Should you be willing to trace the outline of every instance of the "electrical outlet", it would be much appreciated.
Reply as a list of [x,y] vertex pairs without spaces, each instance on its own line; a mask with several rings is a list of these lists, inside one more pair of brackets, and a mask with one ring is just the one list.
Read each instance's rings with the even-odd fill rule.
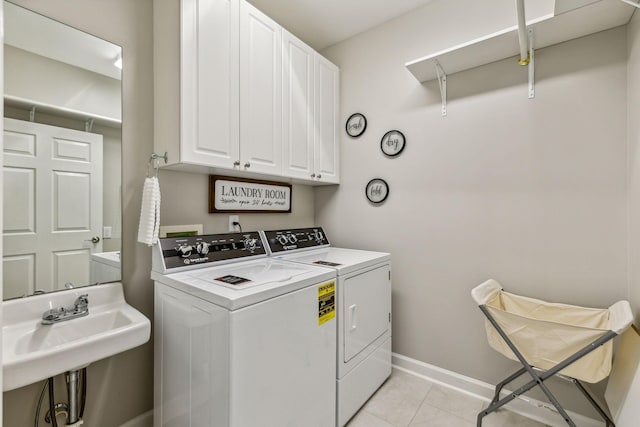
[[228,228],[229,232],[233,232],[238,231],[238,227],[233,224],[234,222],[238,222],[239,224],[239,215],[229,215],[229,219]]

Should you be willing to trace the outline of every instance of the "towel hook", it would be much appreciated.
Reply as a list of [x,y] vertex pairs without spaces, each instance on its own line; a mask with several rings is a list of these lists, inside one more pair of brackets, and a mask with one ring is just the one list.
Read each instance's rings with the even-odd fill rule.
[[150,170],[154,161],[156,162],[153,166],[155,172],[154,176],[157,177],[160,165],[160,160],[158,159],[163,159],[166,165],[167,162],[168,164],[168,155],[166,151],[163,156],[155,153],[152,153],[147,164],[147,178],[151,177],[150,174]]

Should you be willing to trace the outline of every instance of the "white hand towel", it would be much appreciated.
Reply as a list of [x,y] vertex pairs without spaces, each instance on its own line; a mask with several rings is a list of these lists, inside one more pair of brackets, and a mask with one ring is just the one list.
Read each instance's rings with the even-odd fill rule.
[[158,242],[160,218],[160,192],[158,179],[155,177],[147,177],[144,182],[138,236],[138,242],[146,244],[150,246]]

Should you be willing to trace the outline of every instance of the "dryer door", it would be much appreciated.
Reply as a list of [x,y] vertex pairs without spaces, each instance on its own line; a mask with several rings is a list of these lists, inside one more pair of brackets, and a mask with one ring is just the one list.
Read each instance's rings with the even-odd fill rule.
[[390,328],[391,295],[390,268],[388,263],[374,268],[345,277],[342,282],[344,300],[342,304],[343,316],[344,362],[347,362],[370,345]]

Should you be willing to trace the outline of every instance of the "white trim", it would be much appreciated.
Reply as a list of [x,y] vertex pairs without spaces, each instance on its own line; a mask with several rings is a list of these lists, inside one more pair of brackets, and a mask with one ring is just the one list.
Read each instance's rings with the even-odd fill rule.
[[[493,398],[494,386],[490,384],[444,369],[392,352],[392,364],[394,368],[425,379],[443,386],[459,391],[488,402]],[[532,419],[553,427],[566,427],[566,423],[549,403],[522,396],[507,404],[509,410]],[[571,411],[566,411],[576,424],[582,427],[602,427],[606,424],[602,422]]]
[[153,410],[150,410],[124,423],[120,427],[153,427]]

